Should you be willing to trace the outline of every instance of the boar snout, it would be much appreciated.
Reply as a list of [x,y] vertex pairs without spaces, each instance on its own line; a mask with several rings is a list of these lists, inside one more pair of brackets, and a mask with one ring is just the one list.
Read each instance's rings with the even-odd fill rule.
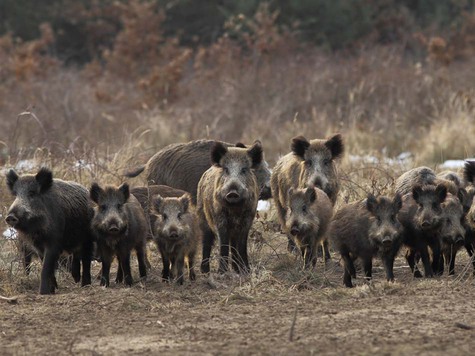
[[390,247],[392,243],[392,238],[389,236],[384,236],[382,240],[382,243],[384,247]]
[[291,235],[295,236],[299,234],[300,233],[300,229],[295,225],[292,226],[290,231]]
[[237,190],[236,189],[232,189],[227,193],[225,198],[228,203],[232,204],[236,204],[240,202],[241,201],[241,197]]
[[14,214],[10,213],[6,218],[5,220],[8,225],[12,227],[15,227],[19,221],[19,220]]

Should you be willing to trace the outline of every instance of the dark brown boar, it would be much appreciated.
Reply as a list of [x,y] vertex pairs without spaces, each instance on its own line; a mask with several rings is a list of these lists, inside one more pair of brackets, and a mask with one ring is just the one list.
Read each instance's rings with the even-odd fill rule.
[[74,279],[77,283],[81,278],[80,268],[82,263],[82,286],[90,284],[91,280],[90,268],[92,255],[93,236],[90,226],[92,212],[89,206],[88,193],[86,188],[74,182],[69,182],[53,178],[52,172],[46,168],[41,168],[36,175],[30,175],[18,176],[14,170],[10,170],[7,174],[7,186],[16,199],[7,212],[6,223],[18,231],[20,241],[26,244],[43,258],[40,286],[40,294],[53,294],[57,286],[55,275],[55,270],[61,253],[65,252],[73,255],[72,274]]
[[465,228],[463,224],[464,220],[464,212],[461,200],[465,199],[465,189],[460,188],[459,198],[451,194],[448,194],[442,206],[443,213],[442,218],[442,225],[439,234],[442,254],[439,263],[439,270],[433,272],[439,275],[442,275],[444,271],[444,264],[446,265],[449,271],[449,275],[453,275],[455,272],[455,261],[456,255],[460,248],[464,246],[465,242]]
[[472,260],[473,266],[473,272],[475,275],[475,259],[473,256],[475,253],[475,204],[474,200],[475,192],[475,161],[466,161],[464,167],[463,171],[464,181],[466,188],[467,194],[467,198],[464,205],[465,217],[464,221],[465,231],[465,248]]
[[401,196],[397,193],[393,199],[381,196],[377,198],[370,194],[365,200],[346,205],[336,213],[330,225],[328,236],[335,250],[340,253],[344,264],[344,273],[343,282],[346,287],[353,287],[351,279],[356,277],[356,270],[353,262],[358,258],[362,260],[366,279],[370,279],[372,275],[372,259],[378,255],[382,258],[388,282],[394,280],[393,268],[394,260],[402,244],[403,228],[397,218],[399,212],[402,206]]
[[118,259],[118,268],[116,280],[117,283],[124,281],[126,285],[131,286],[133,281],[130,264],[130,257],[132,249],[135,249],[138,261],[140,277],[145,279],[146,273],[145,254],[147,223],[143,210],[136,198],[130,195],[128,183],[124,183],[119,187],[107,186],[103,189],[96,183],[92,183],[90,190],[90,195],[91,199],[96,205],[94,208],[94,216],[92,220],[92,228],[96,235],[98,248],[102,263],[102,270],[101,285],[108,287],[109,283],[110,266],[115,255]]
[[317,188],[296,189],[290,188],[288,194],[288,202],[289,206],[287,210],[286,223],[285,229],[289,236],[300,250],[304,261],[304,268],[314,267],[317,260],[317,248],[319,243],[323,240],[332,215],[333,209],[332,203],[326,194],[321,190]]
[[165,198],[160,195],[155,196],[153,202],[153,208],[157,216],[155,227],[154,239],[161,254],[163,265],[162,276],[163,280],[171,280],[176,277],[179,284],[183,284],[184,280],[184,267],[185,259],[187,259],[189,275],[190,280],[195,280],[194,263],[196,254],[197,246],[200,240],[200,232],[194,208],[191,204],[191,197],[187,192],[179,198],[174,197]]
[[[422,260],[426,277],[433,277],[433,271],[439,271],[440,255],[440,244],[439,235],[443,220],[443,204],[447,196],[447,189],[445,185],[425,185],[423,186],[417,185],[412,188],[412,194],[406,194],[403,198],[403,206],[398,215],[399,220],[403,226],[404,230],[403,235],[403,242],[408,248],[406,258],[411,269],[415,277],[422,277],[416,266],[416,257],[419,256]],[[431,267],[428,248],[432,249],[433,261]]]
[[[324,191],[328,196],[334,205],[336,201],[339,189],[339,182],[335,160],[343,155],[344,147],[341,134],[337,134],[327,139],[316,139],[308,141],[305,137],[299,136],[292,139],[291,152],[280,158],[273,170],[271,176],[271,188],[278,215],[279,221],[283,228],[286,224],[285,219],[288,206],[288,195],[287,193],[290,188],[299,188],[316,187]],[[289,250],[293,250],[294,246],[293,241],[289,238]],[[330,257],[327,246],[324,252],[326,259]]]
[[[162,149],[149,159],[145,166],[140,167],[135,171],[127,173],[126,176],[130,177],[134,177],[145,171],[149,185],[164,185],[183,190],[190,193],[192,198],[193,204],[196,204],[198,183],[204,172],[213,165],[210,159],[210,152],[213,146],[216,141],[210,140],[197,140],[186,143],[182,143],[172,144]],[[270,181],[270,171],[267,163],[264,159],[253,168],[260,190],[260,198],[265,200],[271,198]],[[234,147],[235,145],[224,142],[219,142],[226,147]],[[238,143],[235,147],[246,148],[242,143]]]
[[253,146],[248,149],[236,147],[227,147],[217,141],[211,151],[211,160],[214,165],[204,173],[198,185],[197,208],[202,230],[212,229],[213,235],[203,233],[203,259],[201,268],[204,273],[209,272],[209,260],[213,243],[212,235],[219,237],[220,251],[219,272],[225,272],[228,268],[228,257],[231,248],[233,269],[237,272],[249,272],[249,265],[247,251],[248,234],[256,213],[259,192],[259,188],[254,170],[263,160],[263,151],[260,142],[256,142]]
[[414,168],[404,173],[396,180],[395,185],[395,192],[403,196],[411,193],[414,186],[419,186],[432,185],[430,186],[444,185],[449,193],[456,195],[458,194],[459,185],[452,179],[447,175],[438,177],[435,172],[432,168],[422,166],[420,167]]

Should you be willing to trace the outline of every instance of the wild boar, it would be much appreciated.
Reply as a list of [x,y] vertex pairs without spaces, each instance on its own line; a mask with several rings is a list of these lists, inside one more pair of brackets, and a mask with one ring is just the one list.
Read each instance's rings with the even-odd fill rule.
[[46,168],[41,168],[36,175],[24,175],[20,177],[13,169],[7,173],[7,185],[15,200],[8,210],[6,223],[18,231],[20,240],[43,257],[40,286],[40,294],[53,294],[57,286],[55,275],[55,270],[62,251],[73,255],[72,276],[77,283],[81,279],[80,266],[82,261],[82,287],[91,283],[90,267],[92,255],[93,237],[90,227],[92,215],[89,205],[87,188],[76,183],[53,178],[52,172]]

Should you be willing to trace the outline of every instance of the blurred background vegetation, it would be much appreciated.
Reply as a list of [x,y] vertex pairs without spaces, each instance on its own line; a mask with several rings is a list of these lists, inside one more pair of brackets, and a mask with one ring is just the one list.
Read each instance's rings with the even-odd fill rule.
[[1,0],[0,7],[0,161],[7,164],[25,157],[73,156],[76,160],[93,156],[106,160],[122,154],[124,166],[143,161],[161,147],[172,142],[208,137],[230,141],[252,142],[257,137],[263,141],[269,161],[275,162],[279,154],[287,153],[291,136],[303,133],[310,137],[322,137],[336,131],[344,133],[350,155],[382,155],[392,157],[409,150],[420,164],[435,165],[446,159],[471,157],[475,154],[474,126],[475,78],[475,17],[473,0],[193,0]]

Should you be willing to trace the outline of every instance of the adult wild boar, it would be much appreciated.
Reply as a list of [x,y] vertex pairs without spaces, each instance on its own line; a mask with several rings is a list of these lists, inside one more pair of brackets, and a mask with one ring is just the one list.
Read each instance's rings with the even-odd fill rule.
[[331,219],[333,210],[332,204],[328,196],[321,190],[317,188],[312,188],[298,189],[290,188],[288,194],[288,200],[289,206],[287,210],[286,224],[285,229],[289,236],[300,250],[304,261],[304,268],[314,267],[317,260],[317,247],[324,237]]
[[[279,221],[283,228],[286,224],[286,212],[289,205],[288,198],[288,192],[290,188],[298,188],[317,187],[326,193],[333,204],[335,204],[339,188],[339,182],[335,160],[343,155],[344,147],[341,134],[337,134],[327,139],[316,139],[308,141],[305,137],[299,136],[292,139],[291,152],[280,158],[273,170],[271,176],[271,188],[278,215]],[[289,239],[289,250],[293,250],[294,245],[291,239]],[[325,248],[325,259],[330,258],[328,248]]]
[[[408,248],[406,258],[411,269],[415,277],[422,277],[416,265],[416,257],[420,256],[422,260],[426,277],[433,277],[433,271],[439,271],[440,256],[441,250],[439,235],[444,218],[443,211],[443,204],[447,196],[447,189],[445,185],[441,184],[436,186],[432,185],[415,185],[412,189],[412,194],[406,194],[403,198],[403,206],[398,215],[398,218],[404,228],[403,237],[403,242]],[[433,259],[431,267],[428,249],[431,248]]]
[[340,253],[344,263],[344,275],[343,279],[345,287],[353,287],[351,279],[356,277],[356,271],[353,261],[358,258],[362,260],[366,279],[372,278],[372,261],[375,256],[380,255],[386,272],[386,277],[388,281],[394,280],[393,268],[394,260],[402,244],[403,228],[397,218],[402,205],[401,195],[397,194],[391,199],[382,196],[377,198],[370,194],[365,200],[346,205],[336,213],[330,225],[328,236],[336,251]]
[[474,200],[475,192],[475,161],[466,161],[464,167],[463,173],[464,181],[465,187],[466,185],[467,198],[465,201],[464,208],[465,216],[464,220],[465,232],[465,248],[467,252],[472,259],[473,267],[473,272],[475,275],[475,258],[472,257],[475,253],[475,198]]
[[14,170],[10,170],[6,176],[8,188],[15,198],[7,213],[6,223],[18,231],[20,240],[38,253],[43,259],[40,286],[40,294],[53,294],[57,286],[55,275],[55,270],[61,253],[66,252],[73,255],[72,274],[74,279],[77,283],[81,278],[80,264],[82,260],[82,286],[90,284],[91,280],[90,268],[92,255],[93,237],[90,227],[90,223],[92,215],[89,205],[87,189],[76,183],[53,178],[52,172],[46,168],[41,168],[36,175],[27,175],[19,176]]
[[451,194],[448,194],[442,206],[443,213],[442,218],[442,225],[439,234],[442,254],[439,263],[439,270],[433,272],[442,276],[444,269],[444,264],[448,267],[449,275],[453,275],[455,272],[455,260],[458,250],[465,245],[465,234],[466,230],[464,224],[464,211],[461,200],[462,202],[465,198],[465,194],[467,194],[464,188],[460,188],[459,198]]
[[161,254],[163,263],[162,278],[167,281],[177,277],[178,284],[183,284],[184,278],[184,264],[186,259],[188,263],[189,276],[190,280],[195,280],[194,263],[197,247],[200,240],[200,232],[194,207],[191,204],[191,196],[186,192],[184,195],[178,198],[173,197],[165,198],[160,195],[155,196],[153,200],[153,208],[157,216],[155,227],[154,239]]
[[129,187],[126,182],[117,188],[112,186],[107,186],[103,189],[96,183],[92,183],[90,190],[90,198],[96,205],[94,208],[94,216],[92,220],[92,228],[96,236],[99,253],[102,261],[102,270],[101,285],[108,287],[109,283],[110,266],[115,255],[118,259],[118,269],[116,279],[117,284],[124,281],[126,285],[131,286],[133,281],[130,264],[130,257],[132,248],[136,250],[139,267],[140,278],[146,277],[145,251],[145,241],[147,229],[147,222],[142,208],[137,200],[134,196],[130,196]]
[[[262,162],[263,156],[263,150],[260,142],[256,141],[250,148],[228,147],[219,142],[215,143],[211,151],[211,161],[214,165],[206,171],[201,178],[198,185],[197,210],[203,232],[210,228],[219,241],[220,248],[219,272],[225,272],[228,268],[228,258],[231,249],[233,269],[237,272],[249,272],[249,265],[247,251],[248,234],[256,212],[259,192],[259,188],[254,171]],[[213,243],[213,234],[203,233],[203,259],[201,268],[204,273],[209,272],[209,260]]]
[[[149,185],[164,185],[183,190],[190,193],[194,204],[196,204],[198,182],[199,182],[203,174],[213,164],[210,160],[210,152],[213,146],[216,141],[210,140],[197,140],[186,143],[182,143],[172,144],[162,149],[149,159],[146,165],[140,167],[134,171],[127,173],[126,176],[131,177],[135,177],[145,171]],[[260,194],[259,198],[265,200],[270,198],[271,191],[269,183],[270,177],[270,172],[267,162],[263,159],[260,163],[254,166],[253,170],[256,176]],[[246,148],[243,144],[239,143],[235,145],[224,142],[220,142],[225,148],[234,147]]]

